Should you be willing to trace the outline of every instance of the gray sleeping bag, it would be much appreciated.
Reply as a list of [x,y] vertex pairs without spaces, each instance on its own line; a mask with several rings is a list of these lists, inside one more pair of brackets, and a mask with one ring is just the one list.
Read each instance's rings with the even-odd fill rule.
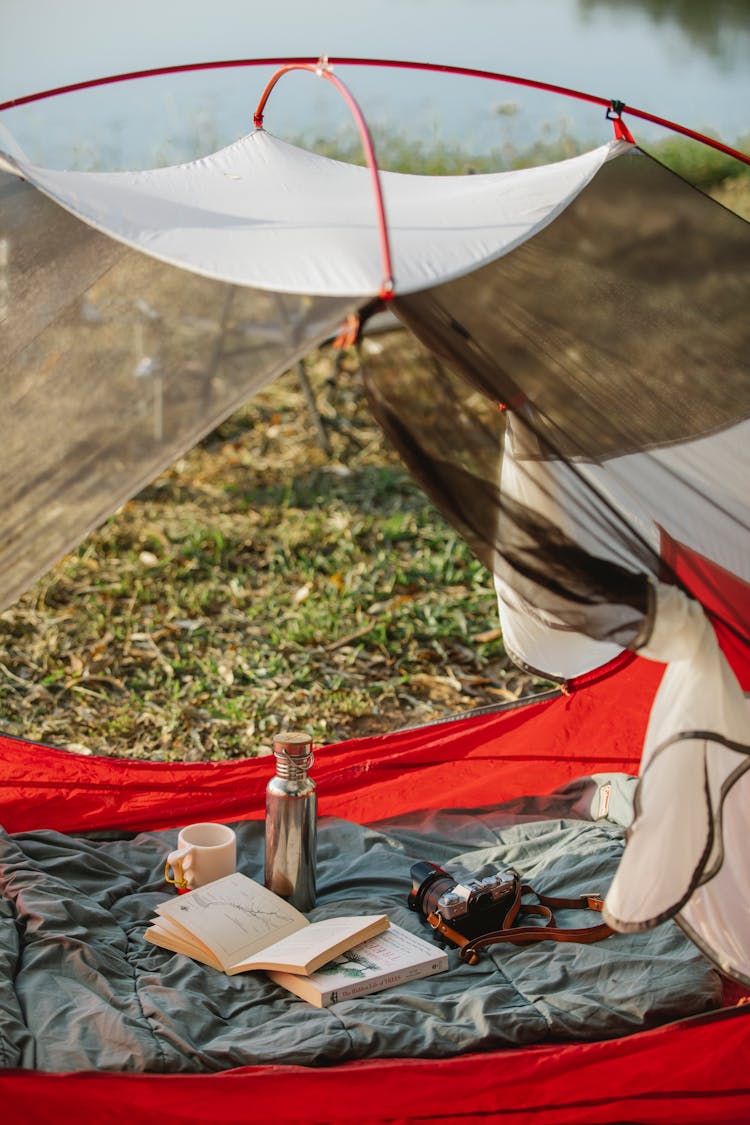
[[[709,1009],[720,1002],[720,976],[672,922],[640,935],[615,935],[593,945],[544,942],[525,947],[501,945],[468,967],[451,948],[448,972],[320,1010],[295,998],[258,971],[231,977],[146,943],[142,936],[156,905],[171,894],[163,879],[164,860],[176,842],[177,829],[131,835],[98,833],[75,837],[44,831],[0,836],[0,1065],[54,1071],[91,1070],[199,1073],[262,1063],[320,1065],[352,1059],[384,1057],[445,1057],[468,1051],[557,1040],[591,1040],[616,1036]],[[432,941],[431,932],[406,905],[412,863],[424,858],[465,876],[511,866],[541,893],[569,896],[606,891],[622,851],[633,780],[615,776],[607,819],[591,819],[597,783],[587,778],[549,796],[519,800],[478,811],[459,810],[414,814],[367,826],[324,817],[319,825],[318,902],[311,920],[341,914],[386,912],[392,921]],[[263,881],[263,823],[237,823],[239,870]],[[594,925],[600,916],[564,910],[556,915],[561,926]]]

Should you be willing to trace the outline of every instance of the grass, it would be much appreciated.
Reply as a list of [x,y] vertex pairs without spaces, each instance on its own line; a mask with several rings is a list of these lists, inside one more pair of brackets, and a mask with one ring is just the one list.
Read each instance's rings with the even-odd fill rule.
[[366,412],[354,355],[334,377],[332,354],[319,353],[307,365],[332,448],[330,456],[322,450],[295,373],[288,374],[244,408],[116,514],[0,618],[0,673],[4,682],[0,723],[7,732],[85,752],[167,760],[222,759],[265,752],[281,724],[304,725],[324,742],[410,725],[518,696],[535,685],[505,658],[490,577],[400,466]]

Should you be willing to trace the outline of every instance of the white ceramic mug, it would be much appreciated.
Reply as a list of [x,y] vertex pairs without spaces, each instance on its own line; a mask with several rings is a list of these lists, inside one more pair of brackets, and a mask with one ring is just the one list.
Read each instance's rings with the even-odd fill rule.
[[186,826],[179,832],[177,849],[168,855],[165,865],[165,879],[180,891],[192,890],[234,872],[236,868],[236,835],[232,829],[220,823],[203,822]]

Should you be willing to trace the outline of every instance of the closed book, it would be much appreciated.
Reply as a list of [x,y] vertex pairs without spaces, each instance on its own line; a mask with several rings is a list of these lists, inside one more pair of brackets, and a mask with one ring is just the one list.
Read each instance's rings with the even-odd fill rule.
[[282,971],[269,971],[268,976],[275,982],[309,1003],[322,1008],[341,1001],[372,993],[444,971],[448,966],[448,956],[443,950],[392,923],[386,931],[361,943],[306,976]]

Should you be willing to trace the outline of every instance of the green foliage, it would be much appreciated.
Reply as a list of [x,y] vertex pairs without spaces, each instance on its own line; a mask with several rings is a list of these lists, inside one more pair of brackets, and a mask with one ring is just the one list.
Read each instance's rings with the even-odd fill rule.
[[[502,171],[563,159],[582,151],[589,146],[562,132],[543,137],[522,150],[507,144],[480,152],[460,144],[435,137],[425,140],[416,138],[384,128],[376,128],[371,131],[379,165],[389,171],[425,175],[459,175]],[[301,138],[294,143],[328,157],[350,163],[364,165],[365,157],[357,131],[352,126],[333,137]]]
[[[417,140],[385,129],[374,130],[373,135],[379,166],[391,171],[428,175],[452,175],[477,174],[512,170],[566,159],[592,147],[596,142],[569,135],[565,130],[544,129],[538,139],[519,149],[509,143],[480,153],[461,145],[434,138],[428,141]],[[702,143],[682,136],[672,134],[659,141],[642,143],[641,147],[685,179],[745,218],[750,219],[750,167],[737,159]],[[365,159],[360,139],[353,128],[333,138],[301,139],[296,142],[321,154],[350,163],[363,164]],[[739,139],[731,146],[744,153],[750,153],[750,135]],[[631,124],[639,136],[636,122]]]
[[[655,144],[642,146],[668,167],[689,182],[706,190],[729,179],[736,178],[750,178],[750,168],[735,158],[700,142],[674,135]],[[734,146],[739,151],[750,153],[750,136],[739,139]]]
[[[506,144],[481,152],[435,137],[429,140],[419,140],[389,129],[374,129],[372,135],[380,166],[391,171],[428,175],[456,175],[504,171],[558,161],[578,154],[601,142],[574,136],[562,128],[545,129],[538,138],[521,148]],[[670,134],[661,140],[642,143],[642,147],[688,181],[705,190],[734,178],[750,180],[750,168],[735,158],[698,141],[676,134]],[[359,137],[353,127],[332,138],[298,139],[295,143],[329,157],[350,163],[365,164],[365,158]],[[744,153],[750,153],[750,135],[737,139],[731,146]],[[630,125],[638,136],[637,122],[629,121]]]

